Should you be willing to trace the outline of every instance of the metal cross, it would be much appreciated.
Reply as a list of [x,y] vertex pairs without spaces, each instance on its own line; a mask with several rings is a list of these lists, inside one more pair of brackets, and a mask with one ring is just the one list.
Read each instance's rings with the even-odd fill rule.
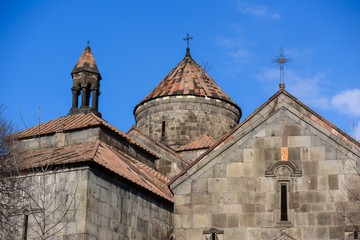
[[89,47],[90,41],[88,39],[87,43],[87,47]]
[[282,48],[280,48],[280,56],[275,59],[272,60],[272,62],[280,65],[280,85],[283,85],[284,87],[284,65],[287,63],[291,63],[292,61],[292,59],[290,58],[286,58],[286,54],[284,57],[284,49]]
[[192,36],[191,38],[187,32],[187,37],[182,40],[187,41],[187,48],[189,48],[189,40],[192,40],[193,38]]

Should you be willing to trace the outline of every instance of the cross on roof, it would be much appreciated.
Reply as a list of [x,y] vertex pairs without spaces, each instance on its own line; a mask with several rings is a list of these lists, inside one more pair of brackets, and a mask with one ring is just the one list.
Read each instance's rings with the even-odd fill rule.
[[273,62],[280,65],[280,88],[284,88],[285,87],[284,78],[284,65],[287,63],[293,62],[291,58],[286,58],[286,54],[284,57],[284,49],[282,48],[280,48],[280,56],[272,60]]
[[193,39],[193,37],[189,37],[191,36],[187,33],[187,34],[186,38],[182,39],[185,41],[187,41],[187,48],[189,48],[189,41]]

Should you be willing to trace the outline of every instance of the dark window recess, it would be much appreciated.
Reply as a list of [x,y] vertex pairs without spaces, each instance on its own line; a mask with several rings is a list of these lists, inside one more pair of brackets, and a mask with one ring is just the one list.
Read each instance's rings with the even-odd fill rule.
[[28,224],[28,216],[29,215],[25,214],[24,221],[24,227],[23,236],[23,240],[27,240],[27,236]]
[[210,239],[212,240],[216,240],[216,235],[213,231],[213,233],[211,233]]
[[281,221],[288,221],[287,210],[287,186],[285,185],[281,185]]
[[359,239],[359,236],[357,231],[354,231],[354,239]]
[[165,135],[165,121],[163,121],[162,124],[162,131],[161,136],[164,137]]

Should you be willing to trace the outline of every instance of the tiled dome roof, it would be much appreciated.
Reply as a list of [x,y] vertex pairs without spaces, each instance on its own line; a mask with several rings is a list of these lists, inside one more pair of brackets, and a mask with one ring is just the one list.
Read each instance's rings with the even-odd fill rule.
[[182,61],[154,88],[137,106],[156,98],[168,96],[186,95],[190,95],[204,97],[206,96],[210,98],[219,99],[230,103],[234,105],[239,108],[236,104],[215,82],[204,70],[199,64],[194,61],[190,55],[189,49],[187,49],[186,55]]

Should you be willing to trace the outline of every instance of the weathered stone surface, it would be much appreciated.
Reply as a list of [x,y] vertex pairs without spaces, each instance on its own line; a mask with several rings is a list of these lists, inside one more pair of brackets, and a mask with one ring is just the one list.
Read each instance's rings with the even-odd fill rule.
[[[200,137],[206,133],[217,140],[221,137],[239,122],[240,116],[239,110],[235,107],[223,101],[219,100],[201,97],[185,96],[179,98],[174,97],[161,98],[152,100],[138,107],[135,112],[136,125],[140,130],[154,139],[159,141],[175,149],[195,139]],[[163,122],[165,122],[165,132],[162,131]]]

